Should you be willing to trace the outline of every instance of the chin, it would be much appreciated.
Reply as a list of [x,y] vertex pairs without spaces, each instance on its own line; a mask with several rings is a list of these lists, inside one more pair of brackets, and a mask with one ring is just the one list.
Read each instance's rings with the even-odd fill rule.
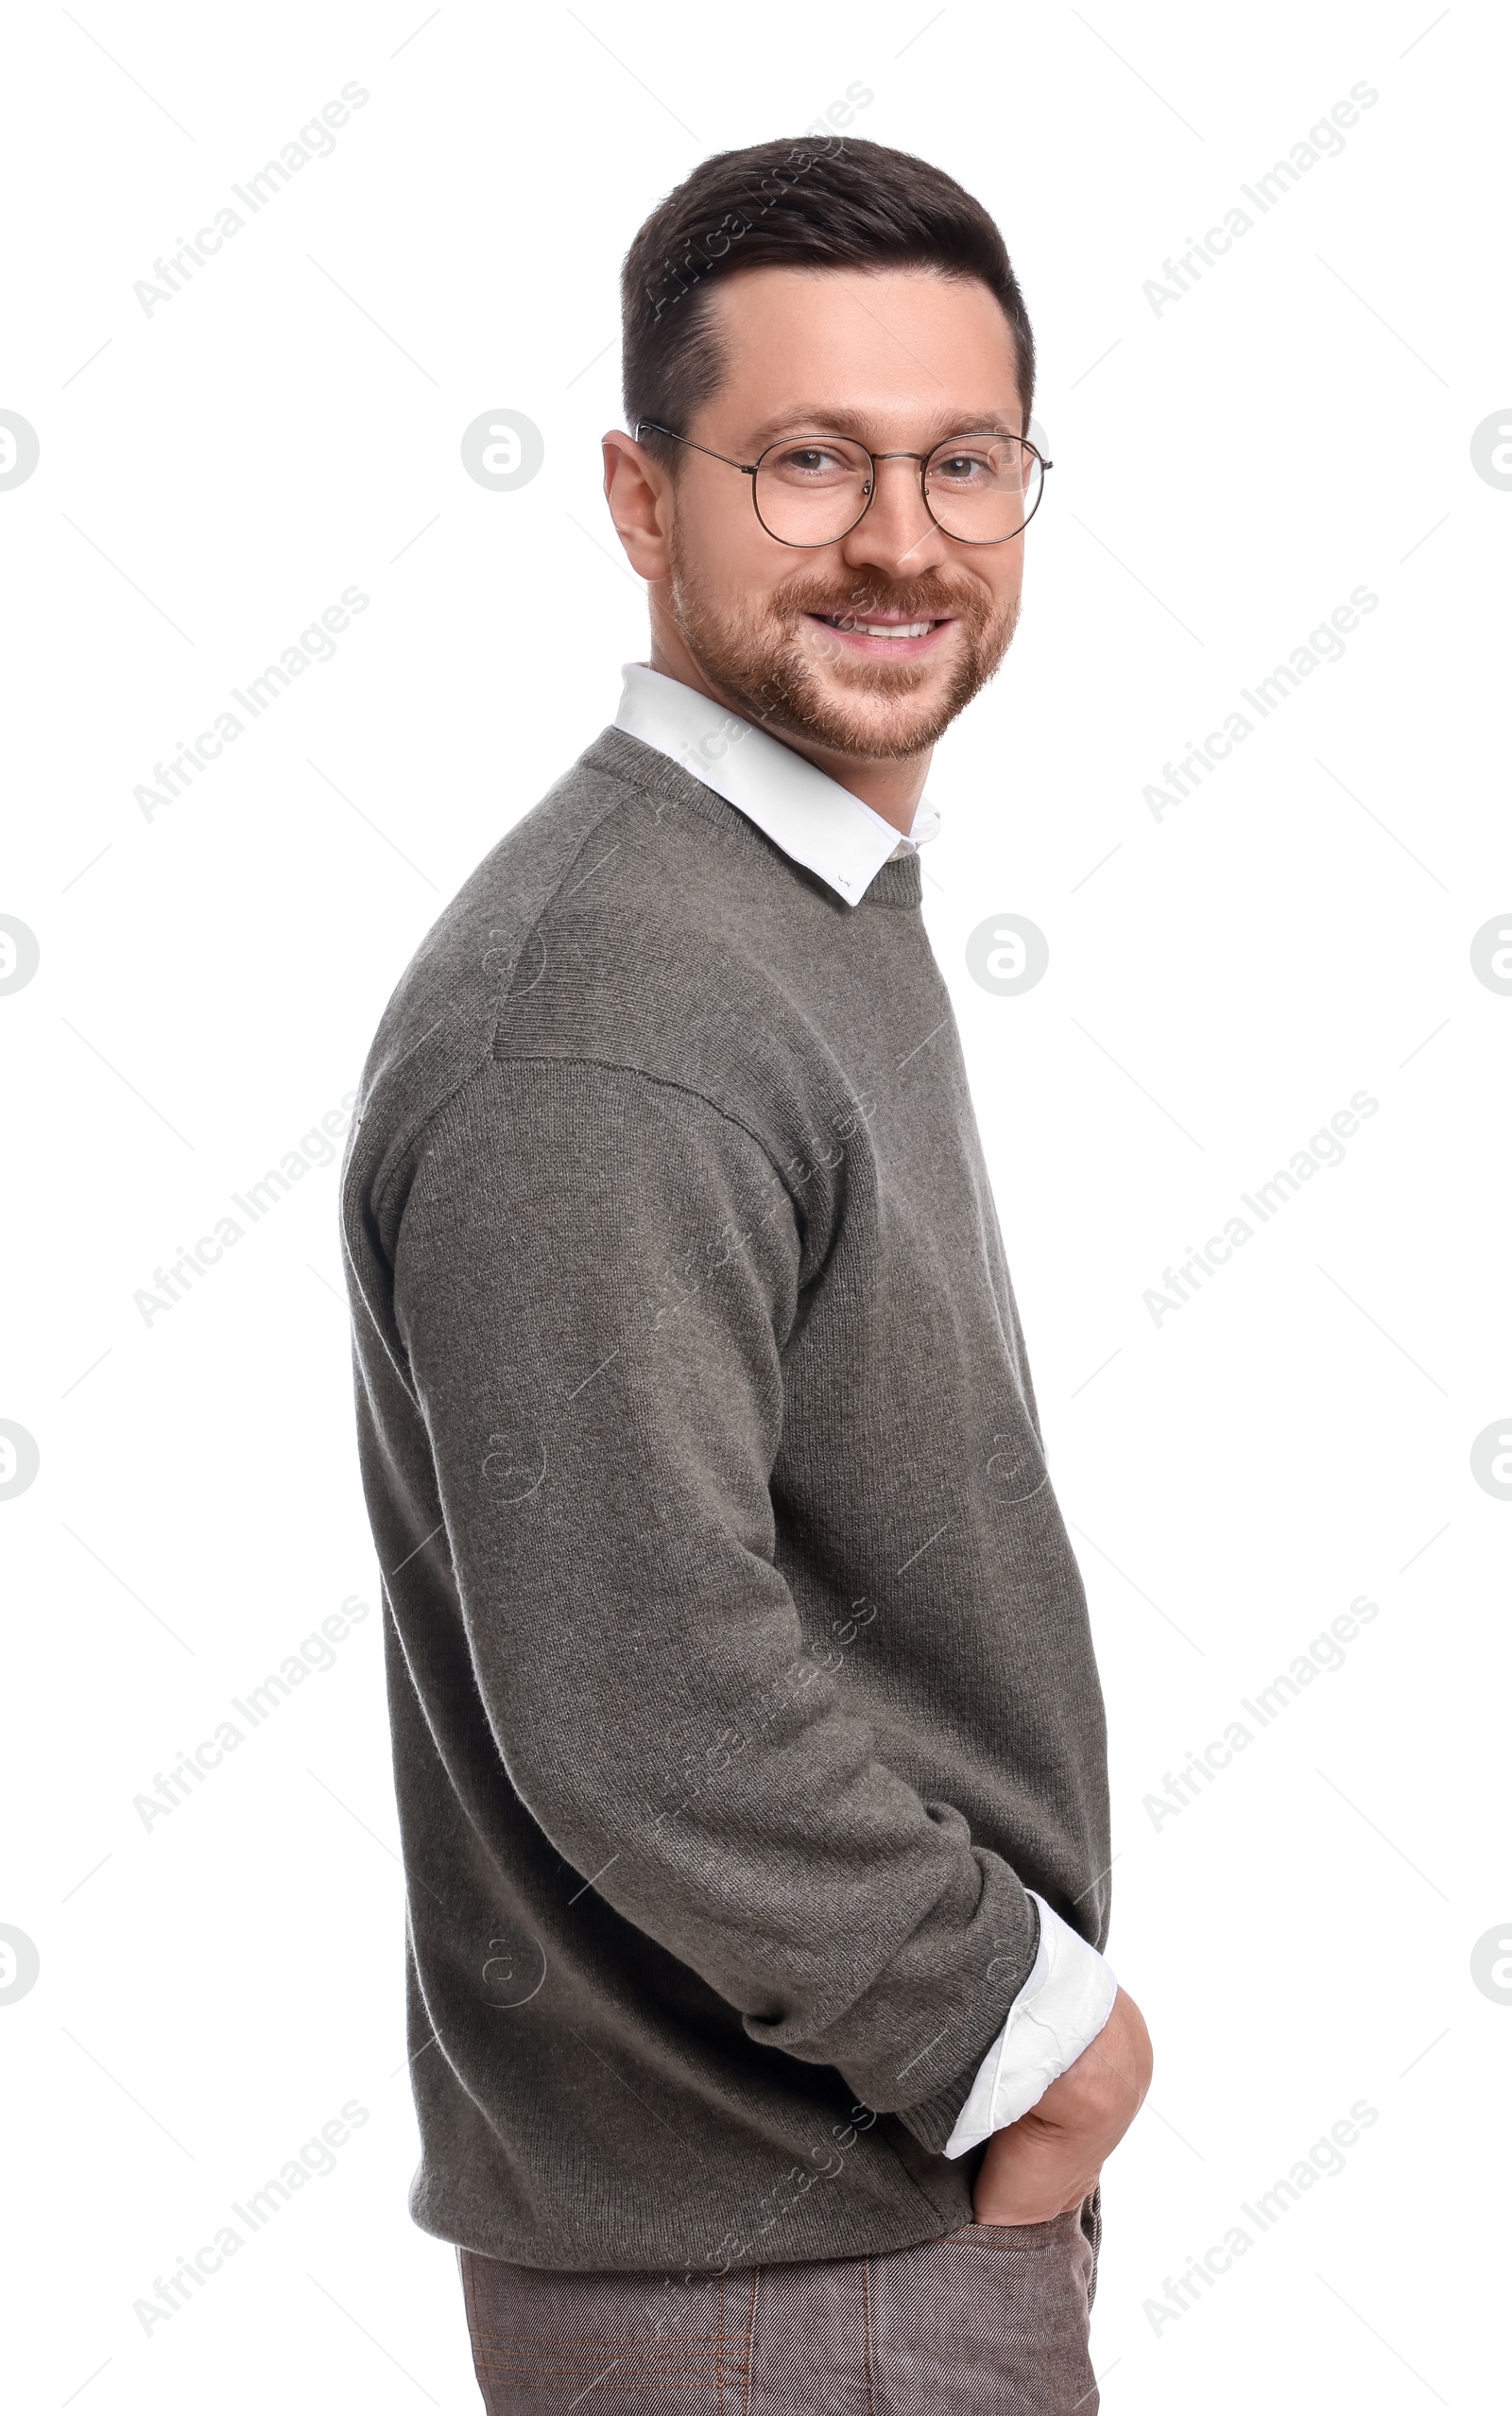
[[914,757],[936,745],[950,722],[933,720],[926,724],[902,726],[895,721],[871,728],[837,726],[833,734],[825,741],[837,751],[874,761],[902,760]]
[[914,756],[936,744],[962,710],[959,700],[944,694],[923,699],[915,692],[895,698],[876,697],[864,700],[849,689],[804,699],[794,724],[811,738],[837,751],[884,761]]

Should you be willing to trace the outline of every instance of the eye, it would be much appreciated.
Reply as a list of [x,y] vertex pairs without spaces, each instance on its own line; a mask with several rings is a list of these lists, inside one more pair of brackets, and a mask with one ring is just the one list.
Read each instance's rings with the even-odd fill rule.
[[836,470],[848,471],[852,465],[831,448],[815,445],[806,445],[788,449],[775,457],[775,465],[785,475],[813,477],[833,475]]
[[761,476],[774,487],[816,492],[839,492],[866,479],[868,473],[867,456],[846,440],[817,432],[785,440],[770,451],[762,463]]

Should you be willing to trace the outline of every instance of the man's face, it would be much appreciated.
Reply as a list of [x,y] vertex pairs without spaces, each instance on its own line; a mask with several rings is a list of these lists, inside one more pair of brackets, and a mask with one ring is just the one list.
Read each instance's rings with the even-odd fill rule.
[[[874,496],[850,534],[816,548],[798,550],[766,533],[752,508],[751,480],[724,462],[680,447],[671,505],[665,608],[706,683],[748,718],[828,751],[875,759],[908,757],[928,750],[1001,664],[1018,617],[1024,540],[966,544],[943,533],[924,508],[917,461],[879,461]],[[1022,434],[1014,342],[1002,310],[985,285],[919,269],[808,271],[766,267],[733,277],[712,296],[727,363],[721,388],[679,433],[740,462],[750,462],[778,437],[819,433],[852,436],[875,453],[926,453],[946,438],[986,428]],[[867,629],[903,629],[927,621],[924,635],[869,635]]]

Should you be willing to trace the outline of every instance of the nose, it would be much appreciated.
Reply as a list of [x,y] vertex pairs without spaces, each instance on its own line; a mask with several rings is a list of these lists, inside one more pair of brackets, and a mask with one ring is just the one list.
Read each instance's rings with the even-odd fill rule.
[[874,489],[863,516],[840,544],[847,564],[870,566],[897,579],[936,567],[949,558],[951,544],[931,517],[923,500],[919,461],[911,456],[898,455],[875,457]]

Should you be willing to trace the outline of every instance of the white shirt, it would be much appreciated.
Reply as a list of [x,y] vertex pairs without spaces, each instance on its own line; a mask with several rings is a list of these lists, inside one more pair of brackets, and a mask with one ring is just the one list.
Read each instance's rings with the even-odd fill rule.
[[[851,906],[858,903],[884,862],[911,853],[938,832],[938,813],[922,799],[907,837],[777,737],[689,686],[636,662],[624,666],[624,691],[614,725],[676,762],[741,812],[790,858],[818,875]],[[1040,1934],[1035,1963],[976,2074],[944,2152],[954,2159],[1025,2113],[1097,2036],[1111,2011],[1118,1983],[1108,1962],[1032,1890]]]
[[911,852],[937,833],[939,817],[922,799],[907,837],[858,798],[765,731],[684,684],[638,663],[624,665],[624,692],[614,725],[679,762],[697,779],[744,812],[788,856],[820,876],[850,906],[856,905],[884,861]]

